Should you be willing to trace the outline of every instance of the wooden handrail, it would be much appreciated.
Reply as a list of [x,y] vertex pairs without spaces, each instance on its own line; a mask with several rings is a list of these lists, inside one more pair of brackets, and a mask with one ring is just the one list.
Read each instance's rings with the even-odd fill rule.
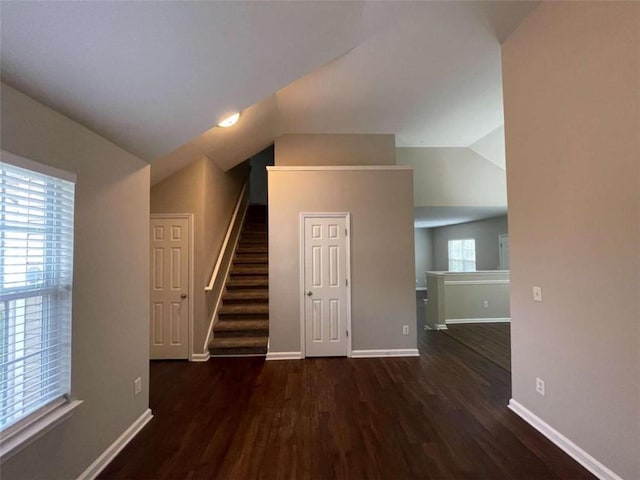
[[240,209],[244,199],[246,190],[247,191],[248,179],[244,184],[238,197],[233,214],[231,219],[223,242],[219,252],[218,257],[209,282],[204,291],[210,291],[212,290],[222,264],[223,258],[236,223]]

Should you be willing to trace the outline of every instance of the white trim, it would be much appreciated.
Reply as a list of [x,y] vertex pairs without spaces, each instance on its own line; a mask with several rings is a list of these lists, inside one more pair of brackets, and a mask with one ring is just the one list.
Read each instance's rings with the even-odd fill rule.
[[252,357],[265,357],[265,355],[263,354],[214,354],[216,355],[211,355],[210,358],[233,358]]
[[510,323],[511,319],[510,317],[501,317],[497,318],[472,318],[450,319],[446,319],[444,324],[463,324],[486,323]]
[[496,285],[509,284],[511,280],[505,279],[507,280],[501,279],[494,280],[445,280],[444,283],[445,286],[454,286],[475,285]]
[[427,291],[427,287],[416,287],[416,291]]
[[306,358],[306,345],[305,304],[306,298],[304,294],[304,273],[305,261],[304,238],[304,224],[306,218],[344,218],[347,231],[345,246],[346,278],[347,282],[346,291],[346,323],[348,335],[347,342],[347,358],[352,356],[351,294],[352,281],[351,274],[351,217],[349,212],[300,212],[299,254],[300,270],[299,286],[300,302],[300,340],[301,354],[302,358]]
[[442,330],[448,330],[447,325],[437,324],[435,330],[439,331]]
[[370,358],[393,357],[415,357],[420,355],[417,349],[374,349],[370,350],[352,350],[352,358]]
[[[240,208],[245,196],[248,182],[245,182],[238,197],[233,213],[231,218],[222,244],[219,250],[218,257],[209,282],[204,291],[211,291],[212,289],[223,259],[224,253],[226,252],[227,246],[237,219]],[[245,209],[242,218],[243,221],[246,211],[246,207]]]
[[278,360],[298,360],[303,358],[302,352],[298,351],[297,352],[293,351],[294,352],[267,352],[266,359],[267,361]]
[[413,171],[413,167],[409,166],[387,165],[345,165],[343,166],[267,166],[266,168],[268,172],[275,171],[275,172],[282,171]]
[[208,361],[210,357],[210,352],[205,352],[207,353],[192,353],[190,360],[190,361],[195,362],[204,362]]
[[4,150],[0,150],[0,161],[10,164],[14,166],[30,170],[42,174],[58,178],[69,182],[76,183],[77,178],[75,173],[70,172],[63,170],[14,154]]
[[[193,300],[194,282],[194,258],[195,254],[194,225],[194,213],[171,213],[169,214],[151,214],[149,219],[174,219],[179,218],[188,220],[189,246],[189,266],[188,279],[189,283],[188,292],[189,311],[188,334],[188,355],[187,360],[192,361],[193,354],[195,353],[193,349],[194,345],[194,304]],[[152,242],[150,238],[148,242]]]
[[70,417],[75,409],[81,405],[84,401],[78,400],[62,404],[41,417],[33,421],[16,432],[7,438],[3,438],[0,442],[0,460],[4,462],[34,442],[55,427]]
[[104,469],[140,431],[153,417],[152,413],[150,409],[146,409],[141,416],[134,421],[84,472],[79,475],[78,480],[94,480]]
[[[233,263],[233,255],[231,255],[227,264],[224,275],[223,284],[218,293],[214,309],[213,309],[203,348],[204,351],[208,351],[210,339],[213,331],[213,327],[215,322],[225,288],[226,283]],[[233,242],[232,249],[235,252],[241,235],[242,227],[236,230],[236,235]],[[248,210],[249,203],[247,199],[240,221],[241,225],[243,224]],[[224,255],[225,251],[221,249],[218,258],[219,262]],[[244,188],[241,194],[241,199],[245,192]],[[212,276],[211,282],[215,282],[215,278]],[[214,269],[214,275],[218,274]],[[233,218],[231,222],[235,221]],[[208,287],[204,289],[207,291]]]
[[623,480],[623,479],[580,447],[555,429],[521,404],[512,398],[509,402],[508,408],[530,425],[546,437],[553,443],[601,480]]

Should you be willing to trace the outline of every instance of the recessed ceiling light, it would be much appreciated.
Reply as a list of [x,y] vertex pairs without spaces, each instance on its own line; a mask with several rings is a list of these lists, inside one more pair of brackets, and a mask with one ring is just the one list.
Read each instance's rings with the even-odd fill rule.
[[238,120],[240,116],[240,112],[236,112],[225,119],[218,124],[219,127],[226,128],[233,126]]

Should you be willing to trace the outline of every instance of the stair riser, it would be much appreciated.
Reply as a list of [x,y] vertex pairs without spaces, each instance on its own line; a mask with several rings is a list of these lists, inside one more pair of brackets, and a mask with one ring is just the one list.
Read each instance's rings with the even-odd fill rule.
[[236,253],[243,254],[268,254],[268,246],[264,245],[263,246],[257,245],[239,245]]
[[227,290],[237,292],[247,290],[252,290],[258,288],[263,288],[266,290],[268,286],[266,282],[262,285],[246,285],[236,284],[238,285],[231,284],[227,284],[227,287],[226,285]]
[[228,349],[212,347],[210,350],[210,354],[214,356],[220,355],[221,356],[227,356],[250,355],[266,355],[266,347],[260,347],[238,348],[230,348]]
[[223,296],[222,302],[223,306],[226,305],[250,304],[252,305],[259,304],[263,304],[268,305],[268,298],[253,298],[249,297],[237,298],[231,297],[231,298]]
[[243,330],[234,330],[218,331],[214,331],[214,338],[226,338],[249,337],[264,336],[268,336],[268,327],[267,329]]
[[243,264],[266,266],[268,266],[268,256],[261,257],[253,256],[243,256],[242,255],[234,257],[233,263],[238,265]]
[[250,314],[228,313],[219,313],[217,318],[221,321],[247,320],[268,320],[269,316],[268,314]]
[[230,272],[230,276],[260,276],[268,278],[268,268],[257,268],[253,269],[249,268],[239,268],[233,267]]

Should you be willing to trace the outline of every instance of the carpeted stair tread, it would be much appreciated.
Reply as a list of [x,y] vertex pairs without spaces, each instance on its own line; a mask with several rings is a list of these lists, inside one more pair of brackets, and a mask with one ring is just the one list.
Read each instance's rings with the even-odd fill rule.
[[252,303],[230,304],[223,304],[219,311],[219,315],[223,316],[226,315],[263,315],[269,313],[269,308],[268,303]]
[[211,342],[209,346],[210,353],[215,356],[218,355],[237,355],[258,354],[262,355],[266,354],[268,338],[267,336],[261,336],[259,337],[214,338]]
[[234,258],[233,262],[237,264],[268,264],[268,254],[236,254],[235,258]]
[[239,264],[234,264],[230,272],[230,276],[247,275],[268,275],[268,266],[266,265]]
[[260,245],[253,243],[248,243],[243,245],[242,244],[238,245],[238,250],[237,248],[236,253],[269,253],[269,247],[266,245]]
[[268,335],[269,324],[268,320],[237,320],[233,321],[218,321],[214,327],[214,332],[215,338],[253,337],[259,337]]
[[260,288],[258,289],[232,290],[224,293],[222,299],[224,303],[235,303],[245,301],[257,302],[258,301],[267,302],[269,297],[268,289],[264,288]]
[[268,288],[268,276],[265,275],[261,276],[256,275],[254,276],[242,276],[238,276],[232,277],[228,280],[226,285],[228,290],[244,289],[251,288]]

